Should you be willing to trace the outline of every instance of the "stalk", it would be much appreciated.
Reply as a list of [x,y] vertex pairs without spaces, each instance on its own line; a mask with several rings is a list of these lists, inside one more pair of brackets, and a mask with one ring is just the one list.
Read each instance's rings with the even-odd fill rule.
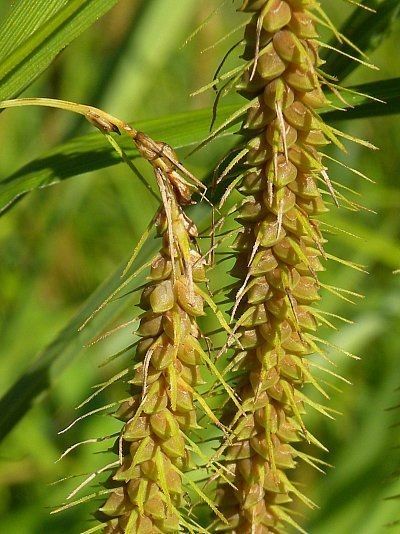
[[318,184],[324,184],[336,204],[337,198],[322,160],[321,149],[331,141],[337,143],[337,137],[318,115],[318,110],[330,104],[321,89],[325,81],[320,69],[319,47],[315,21],[324,17],[317,0],[246,0],[240,10],[254,14],[245,31],[245,59],[247,63],[238,91],[252,102],[242,129],[247,144],[236,159],[245,168],[237,190],[245,197],[238,210],[238,220],[243,227],[234,244],[238,257],[232,273],[239,281],[234,294],[235,302],[232,315],[237,317],[236,328],[240,343],[233,356],[231,367],[240,372],[235,391],[243,403],[244,416],[237,414],[231,402],[225,406],[223,422],[231,426],[234,437],[227,440],[219,451],[232,475],[230,485],[221,480],[218,490],[218,500],[221,511],[229,521],[229,526],[219,524],[217,529],[239,534],[281,533],[287,523],[302,531],[288,512],[287,505],[296,497],[312,508],[313,504],[291,481],[291,474],[300,458],[315,466],[314,459],[298,450],[298,443],[307,442],[323,448],[304,426],[303,417],[307,403],[328,415],[325,408],[309,400],[302,391],[304,384],[311,383],[322,395],[327,396],[312,374],[308,357],[315,352],[322,353],[315,335],[320,315],[312,306],[320,300],[319,272],[323,270],[324,241],[317,218],[327,211]]

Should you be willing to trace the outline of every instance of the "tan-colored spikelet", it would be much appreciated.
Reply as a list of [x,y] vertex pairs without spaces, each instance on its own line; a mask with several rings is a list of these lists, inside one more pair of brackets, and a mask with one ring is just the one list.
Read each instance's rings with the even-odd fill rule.
[[137,346],[135,361],[140,361],[130,381],[131,398],[119,407],[115,416],[125,423],[122,432],[115,445],[115,452],[120,456],[120,466],[109,478],[106,484],[112,491],[96,516],[104,525],[104,532],[110,534],[124,533],[141,534],[178,532],[182,525],[180,511],[186,505],[181,474],[187,469],[190,459],[184,435],[197,427],[194,391],[202,381],[199,368],[202,350],[199,343],[200,333],[195,319],[203,314],[203,299],[198,293],[197,284],[206,280],[204,263],[192,240],[197,234],[196,228],[183,212],[180,203],[190,201],[191,190],[180,176],[171,160],[175,158],[169,147],[152,143],[145,135],[138,142],[142,153],[153,165],[163,200],[163,205],[156,222],[157,231],[162,240],[162,248],[152,263],[148,282],[142,292],[140,306],[144,310],[138,331],[141,339]]
[[241,347],[233,355],[239,375],[236,393],[243,403],[244,416],[238,416],[232,404],[227,405],[223,422],[232,426],[234,434],[223,446],[226,465],[232,473],[231,485],[221,482],[218,490],[220,509],[229,521],[229,526],[219,525],[218,529],[237,534],[262,534],[282,532],[287,524],[297,527],[286,506],[296,496],[310,506],[314,506],[289,479],[300,457],[312,464],[312,458],[296,449],[296,442],[305,441],[323,447],[306,429],[302,419],[307,402],[327,414],[324,408],[309,401],[302,391],[304,383],[311,383],[326,396],[323,390],[312,376],[307,356],[319,350],[313,333],[318,325],[318,313],[311,306],[320,300],[318,274],[322,267],[324,241],[316,218],[327,210],[318,185],[324,183],[336,202],[336,198],[323,163],[320,151],[333,137],[318,115],[318,109],[329,104],[320,87],[324,80],[319,68],[322,64],[318,54],[318,34],[314,23],[320,8],[316,0],[245,0],[241,10],[255,14],[246,28],[244,59],[249,62],[239,87],[240,93],[252,101],[242,131],[248,140],[240,163],[246,168],[237,190],[245,197],[239,208],[238,219],[244,227],[234,243],[238,258],[232,273],[239,280],[234,309]]

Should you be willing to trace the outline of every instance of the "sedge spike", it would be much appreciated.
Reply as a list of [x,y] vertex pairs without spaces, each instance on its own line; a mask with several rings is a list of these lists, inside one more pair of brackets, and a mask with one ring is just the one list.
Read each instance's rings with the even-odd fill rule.
[[200,368],[202,353],[197,317],[203,315],[204,302],[198,284],[206,281],[205,262],[195,247],[197,229],[181,209],[181,204],[189,203],[192,189],[176,168],[176,157],[168,145],[156,143],[140,133],[139,146],[142,154],[153,166],[163,202],[155,224],[162,241],[162,248],[152,262],[148,281],[141,294],[140,306],[144,310],[137,333],[141,338],[136,349],[135,360],[138,364],[129,382],[130,398],[119,407],[114,415],[125,424],[113,448],[119,457],[119,467],[111,473],[105,485],[112,491],[95,516],[104,526],[103,532],[110,534],[136,533],[141,534],[179,532],[185,521],[181,512],[186,507],[183,475],[190,465],[190,454],[186,445],[187,433],[198,428],[195,403],[197,386],[202,383]]
[[332,131],[320,118],[318,110],[330,104],[323,91],[324,78],[319,68],[323,63],[319,57],[319,44],[315,21],[320,17],[321,9],[317,0],[245,0],[240,10],[253,15],[245,31],[246,46],[243,58],[247,62],[237,91],[252,102],[241,130],[246,141],[241,162],[245,174],[235,188],[245,197],[238,209],[238,219],[242,228],[233,245],[239,256],[231,274],[239,280],[236,291],[231,292],[235,300],[232,315],[237,321],[236,329],[240,343],[233,356],[231,367],[239,372],[235,392],[242,402],[244,416],[239,415],[231,402],[226,405],[222,421],[231,427],[234,436],[224,442],[218,454],[231,474],[230,484],[220,481],[217,491],[219,508],[229,522],[229,526],[218,524],[217,530],[238,534],[263,534],[283,532],[288,524],[302,532],[286,506],[296,497],[312,508],[314,504],[290,481],[290,474],[305,454],[295,451],[297,441],[324,447],[306,428],[302,418],[308,404],[331,418],[329,410],[307,398],[302,391],[304,384],[310,384],[326,397],[326,393],[314,377],[308,356],[316,352],[324,354],[314,334],[320,322],[312,307],[321,299],[318,274],[323,268],[325,242],[317,218],[328,210],[321,196],[320,183],[324,184],[334,203],[338,201],[324,165],[321,149],[336,139]]

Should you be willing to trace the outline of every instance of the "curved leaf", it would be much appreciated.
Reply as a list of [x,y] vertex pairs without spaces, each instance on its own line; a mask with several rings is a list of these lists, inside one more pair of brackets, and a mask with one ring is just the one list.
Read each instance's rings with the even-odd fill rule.
[[[150,240],[145,244],[125,278],[121,280],[121,276],[129,258],[89,297],[83,306],[49,345],[42,351],[34,362],[21,376],[0,400],[0,441],[5,438],[17,423],[30,409],[35,401],[54,385],[63,370],[81,351],[83,346],[89,342],[108,324],[112,321],[115,315],[121,313],[121,301],[116,308],[112,302],[97,316],[95,320],[87,325],[83,330],[79,331],[81,325],[104,301],[111,294],[141,265],[143,265],[156,250],[156,240]],[[135,278],[135,282],[139,285],[144,282],[146,273],[142,272]]]
[[63,49],[118,2],[117,0],[20,0],[0,28],[0,99],[12,98],[23,91],[27,87],[46,69],[56,56]]
[[[398,0],[367,0],[362,3],[376,11],[374,12],[369,11],[356,7],[350,16],[340,29],[341,34],[346,36],[355,45],[361,50],[366,53],[370,53],[378,47],[382,40],[388,36],[392,28],[395,21],[399,19],[400,15],[400,4]],[[341,81],[354,71],[359,65],[356,61],[349,61],[349,58],[330,49],[324,58],[326,62],[324,66],[324,70]],[[340,50],[346,54],[349,54],[360,59],[361,55],[357,54],[352,47],[343,43],[340,46]],[[337,46],[336,40],[331,45]]]

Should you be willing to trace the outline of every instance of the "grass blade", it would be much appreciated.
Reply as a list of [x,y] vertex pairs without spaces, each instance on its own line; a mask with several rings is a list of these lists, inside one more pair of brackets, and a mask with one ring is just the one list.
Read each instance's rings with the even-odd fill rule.
[[[36,189],[46,187],[77,175],[111,166],[120,163],[121,159],[110,146],[102,134],[96,133],[74,138],[49,152],[40,158],[23,167],[12,175],[0,181],[0,214],[6,210],[27,193]],[[197,144],[207,135],[210,121],[210,109],[178,114],[164,118],[135,123],[135,127],[144,131],[154,139],[163,139],[176,149],[188,147]],[[138,153],[130,140],[124,136],[120,140],[120,145],[129,157],[133,159],[138,158]],[[231,105],[221,116],[229,114],[232,109]]]
[[48,67],[58,53],[116,4],[118,0],[71,0],[67,2],[63,0],[22,0],[16,6],[0,28],[0,61],[0,99],[12,98],[23,91],[27,87]]
[[329,112],[326,117],[329,121],[342,120],[346,120],[383,116],[396,114],[400,112],[400,78],[395,78],[364,84],[354,89],[366,94],[376,97],[384,101],[385,103],[369,100],[364,97],[357,95],[345,95],[347,101],[355,107],[347,109],[345,113],[336,110]]
[[[400,5],[398,0],[367,0],[362,3],[376,10],[376,12],[367,11],[356,7],[340,29],[341,34],[345,35],[355,45],[361,50],[366,53],[370,53],[378,47],[382,40],[388,36],[393,25],[400,15]],[[342,81],[358,67],[357,63],[348,59],[340,54],[330,51],[325,56],[326,63],[324,66],[324,70]],[[348,54],[358,55],[349,45],[344,44],[340,46],[341,51]],[[335,45],[336,41],[330,44]]]
[[[93,322],[80,332],[78,330],[83,321],[94,312],[110,293],[116,290],[121,283],[121,275],[129,258],[127,258],[113,274],[89,297],[83,306],[56,337],[52,343],[47,346],[33,363],[10,388],[0,400],[0,442],[10,432],[25,415],[36,400],[43,397],[43,393],[52,387],[63,371],[73,360],[86,344],[113,319],[114,315],[121,313],[121,304],[119,300],[116,306],[111,303]],[[155,253],[157,245],[155,240],[149,240],[143,248],[127,275],[128,275]],[[145,280],[145,273],[141,273],[134,281],[139,284]]]

